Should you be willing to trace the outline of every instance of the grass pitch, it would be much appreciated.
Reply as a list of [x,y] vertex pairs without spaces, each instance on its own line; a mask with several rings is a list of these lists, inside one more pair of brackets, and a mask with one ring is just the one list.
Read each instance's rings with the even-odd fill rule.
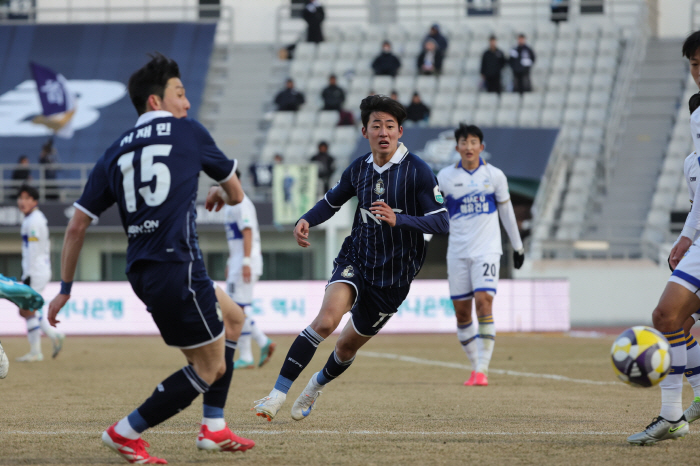
[[[633,389],[615,380],[608,356],[613,337],[573,338],[564,335],[498,334],[487,387],[464,387],[469,363],[454,335],[378,335],[364,347],[351,367],[342,377],[328,385],[309,418],[296,423],[288,412],[311,375],[323,366],[333,347],[335,337],[322,344],[311,364],[295,383],[282,410],[271,424],[251,413],[252,402],[268,394],[294,336],[275,336],[278,347],[270,363],[261,369],[239,370],[234,375],[226,411],[227,422],[236,433],[256,440],[256,447],[245,453],[208,454],[197,450],[194,444],[201,419],[201,396],[187,410],[144,434],[153,455],[166,458],[171,464],[237,465],[433,465],[492,464],[641,464],[685,463],[696,456],[700,441],[700,425],[691,427],[691,432],[683,441],[665,441],[651,447],[631,447],[625,437],[644,428],[659,413],[660,389]],[[100,443],[101,431],[139,405],[161,380],[185,364],[183,356],[156,337],[69,337],[59,358],[31,364],[16,363],[14,358],[27,352],[26,338],[8,337],[1,339],[11,361],[9,376],[0,382],[0,464],[127,464]],[[684,405],[691,403],[693,390],[684,385]],[[44,355],[50,353],[50,343],[44,338]]]

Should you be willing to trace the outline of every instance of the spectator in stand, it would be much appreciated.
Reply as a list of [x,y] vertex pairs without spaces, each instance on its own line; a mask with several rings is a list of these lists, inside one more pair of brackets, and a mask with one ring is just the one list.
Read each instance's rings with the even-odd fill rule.
[[13,181],[29,181],[31,178],[31,172],[28,167],[30,163],[29,159],[27,155],[20,155],[17,162],[20,166],[13,170],[11,177]]
[[440,32],[440,28],[437,23],[432,25],[429,32],[426,36],[423,41],[423,47],[428,40],[433,40],[437,43],[438,49],[445,53],[448,47],[448,40]]
[[417,66],[419,74],[426,75],[438,75],[441,71],[444,54],[435,40],[429,39],[424,44],[424,48],[417,58]]
[[341,110],[345,99],[345,93],[343,89],[337,85],[337,80],[336,76],[332,74],[329,78],[329,85],[322,90],[321,96],[324,102],[323,110]]
[[373,61],[372,65],[375,75],[386,75],[395,77],[401,65],[400,59],[392,53],[391,43],[388,41],[384,41],[382,45],[382,52]]
[[57,160],[57,152],[53,144],[53,139],[51,138],[44,144],[42,146],[39,159],[39,163],[42,165],[46,165],[44,175],[45,179],[50,180],[56,179],[56,169],[49,169]]
[[301,105],[305,102],[304,94],[294,88],[294,81],[289,77],[286,82],[286,88],[278,93],[275,99],[275,103],[278,107],[278,111],[297,111]]
[[325,14],[323,8],[318,0],[308,0],[301,15],[307,24],[307,42],[319,43],[324,41],[324,38],[322,30],[322,23],[325,18]]
[[502,71],[506,64],[506,59],[504,54],[497,46],[497,39],[495,35],[491,35],[489,39],[489,48],[485,50],[482,56],[481,67],[480,73],[485,85],[487,92],[496,93],[500,94],[502,90],[502,86],[501,81]]
[[399,101],[398,94],[396,90],[391,90],[390,97],[392,100]]
[[315,162],[318,166],[318,177],[322,184],[324,194],[330,189],[330,179],[335,169],[335,158],[328,153],[328,145],[324,140],[318,143],[318,153],[310,158],[310,162]]
[[418,92],[414,92],[410,105],[406,108],[407,114],[407,120],[418,124],[422,123],[427,122],[430,115],[430,109],[422,101]]
[[526,44],[526,39],[525,34],[518,34],[518,45],[510,50],[510,65],[513,71],[514,83],[514,92],[518,92],[521,94],[532,91],[532,87],[530,79],[530,70],[536,59],[534,51]]

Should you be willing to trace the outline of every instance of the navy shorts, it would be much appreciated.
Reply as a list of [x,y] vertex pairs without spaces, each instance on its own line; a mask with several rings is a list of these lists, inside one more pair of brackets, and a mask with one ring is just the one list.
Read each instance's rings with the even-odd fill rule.
[[224,326],[221,310],[217,300],[214,285],[207,273],[202,260],[191,262],[173,262],[139,261],[133,264],[127,276],[135,293],[146,305],[167,345],[185,349],[199,347],[214,341],[224,334]]
[[395,313],[406,298],[409,291],[410,285],[400,287],[386,288],[375,287],[367,283],[361,274],[356,264],[342,259],[335,259],[334,264],[335,268],[327,286],[333,283],[340,282],[348,283],[356,289],[356,299],[351,311],[351,321],[356,332],[361,336],[370,337],[375,336]]

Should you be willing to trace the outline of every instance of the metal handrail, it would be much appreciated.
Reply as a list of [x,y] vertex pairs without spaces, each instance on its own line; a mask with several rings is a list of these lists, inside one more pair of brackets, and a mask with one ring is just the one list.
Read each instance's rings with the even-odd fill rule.
[[[26,184],[35,187],[39,192],[41,202],[47,199],[57,199],[64,201],[78,199],[87,181],[89,174],[94,167],[94,163],[55,163],[51,164],[30,164],[26,165],[14,164],[0,164],[0,203],[14,197],[20,187]],[[12,174],[16,169],[27,170],[34,176],[30,179],[12,179]],[[47,172],[55,172],[57,178],[47,177]]]
[[[107,5],[103,7],[34,7],[23,9],[21,13],[26,14],[28,18],[4,18],[0,12],[0,25],[32,24],[79,23],[93,22],[106,23],[153,22],[194,21],[204,23],[217,23],[217,35],[221,35],[222,39],[218,42],[234,43],[234,11],[232,7],[220,5],[191,5],[160,7],[162,6],[139,6],[127,7]],[[218,17],[200,17],[200,12],[207,12],[218,13]],[[173,13],[179,13],[180,18],[175,18]]]

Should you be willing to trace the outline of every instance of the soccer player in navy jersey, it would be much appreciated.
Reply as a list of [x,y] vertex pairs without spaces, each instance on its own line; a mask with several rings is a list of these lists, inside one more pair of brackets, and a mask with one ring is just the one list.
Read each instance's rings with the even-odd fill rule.
[[198,244],[195,222],[195,206],[199,174],[202,170],[220,184],[208,192],[206,208],[220,210],[225,203],[233,205],[242,201],[244,194],[235,172],[237,162],[226,157],[217,147],[207,130],[197,121],[186,118],[189,106],[176,62],[158,54],[131,76],[128,86],[130,96],[139,116],[135,127],[123,133],[96,163],[67,228],[62,252],[61,269],[61,291],[49,305],[49,321],[55,327],[57,314],[70,298],[72,282],[87,228],[105,210],[116,202],[128,241],[126,273],[133,290],[146,305],[167,345],[177,347],[185,354],[188,364],[160,383],[151,396],[130,414],[108,428],[102,435],[102,442],[131,463],[166,464],[166,460],[150,456],[141,437],[143,431],[166,420],[188,406],[198,395],[203,394],[203,419],[196,447],[211,451],[244,451],[255,446],[253,441],[236,436],[225,424],[223,411],[233,372],[234,352],[244,319],[243,312],[207,275]]
[[345,240],[334,262],[334,270],[326,288],[323,304],[316,318],[295,340],[286,357],[274,388],[268,396],[256,402],[255,413],[271,422],[280,409],[292,384],[311,360],[319,344],[336,329],[345,313],[351,311],[351,319],[342,331],[334,349],[322,371],[315,373],[292,407],[292,418],[299,421],[309,415],[323,387],[343,373],[352,363],[359,348],[376,335],[397,310],[408,294],[410,284],[422,266],[425,255],[424,233],[448,233],[449,220],[435,176],[429,166],[400,143],[406,112],[401,104],[383,95],[365,97],[360,106],[363,136],[369,140],[371,152],[351,163],[336,186],[296,223],[293,236],[301,247],[309,247],[309,229],[322,223],[334,215],[344,203],[356,195],[358,202],[351,233]]

